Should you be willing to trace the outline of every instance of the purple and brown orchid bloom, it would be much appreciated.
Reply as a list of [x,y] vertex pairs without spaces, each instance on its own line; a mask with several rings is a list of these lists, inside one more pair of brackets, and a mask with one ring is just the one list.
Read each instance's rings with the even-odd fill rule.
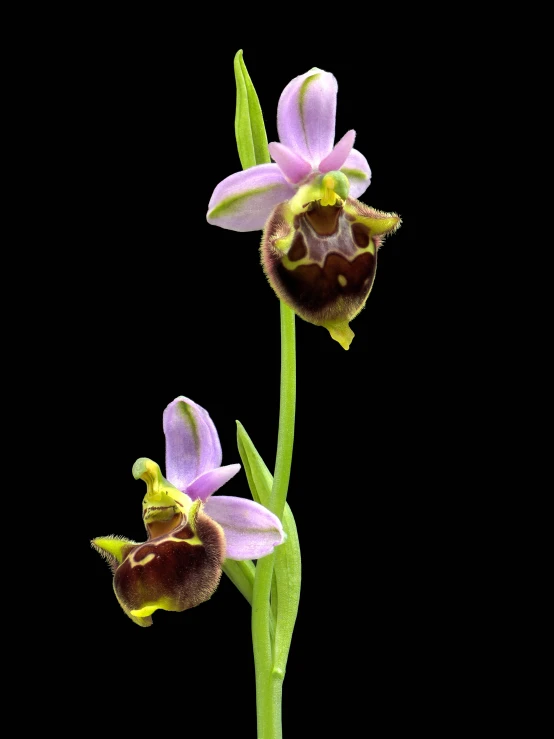
[[292,80],[283,91],[278,104],[277,125],[280,142],[269,143],[269,151],[275,163],[261,164],[229,176],[217,185],[210,200],[207,217],[208,223],[237,231],[263,230],[261,254],[264,271],[276,294],[306,321],[326,327],[334,338],[347,350],[354,335],[348,322],[363,309],[374,280],[378,249],[386,235],[396,231],[401,220],[395,213],[385,213],[371,208],[356,200],[369,187],[371,172],[366,158],[354,148],[355,130],[349,130],[334,146],[337,90],[339,85],[333,75],[316,67]]
[[148,535],[148,541],[139,543],[117,536],[98,537],[91,544],[108,560],[114,575],[113,585],[116,596],[125,613],[138,625],[147,626],[152,624],[151,614],[158,609],[182,611],[195,606],[209,599],[219,584],[222,564],[226,558],[235,560],[258,559],[271,553],[275,547],[284,541],[284,532],[279,519],[266,508],[248,499],[213,494],[240,470],[240,464],[221,466],[222,452],[217,431],[207,411],[189,399],[181,396],[170,403],[163,414],[163,426],[166,439],[166,478],[155,462],[145,458],[138,459],[133,466],[133,477],[144,480],[147,488],[143,501],[143,518]]

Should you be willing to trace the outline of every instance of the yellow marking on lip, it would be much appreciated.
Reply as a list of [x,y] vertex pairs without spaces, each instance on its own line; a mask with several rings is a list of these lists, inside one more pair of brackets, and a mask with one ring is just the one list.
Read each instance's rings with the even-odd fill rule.
[[132,568],[138,566],[143,566],[147,564],[155,558],[155,554],[151,552],[145,558],[138,562],[136,562],[134,558],[134,554],[129,557],[129,560]]
[[337,279],[339,283],[342,287],[345,287],[348,283],[348,282],[345,276],[343,275],[338,275]]
[[180,540],[184,541],[190,545],[197,546],[203,546],[203,542],[199,539],[199,537],[195,535],[195,536],[188,539]]
[[174,609],[174,605],[169,597],[161,597],[156,603],[144,606],[139,609],[130,610],[129,613],[136,618],[144,618],[149,616],[157,610],[162,609],[170,611]]

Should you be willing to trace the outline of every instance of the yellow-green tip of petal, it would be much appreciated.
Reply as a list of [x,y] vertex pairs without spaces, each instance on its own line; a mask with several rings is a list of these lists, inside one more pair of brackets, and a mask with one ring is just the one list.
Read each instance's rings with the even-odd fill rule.
[[325,328],[327,328],[332,338],[336,341],[346,350],[348,350],[355,335],[346,320],[342,322],[329,322],[322,324]]

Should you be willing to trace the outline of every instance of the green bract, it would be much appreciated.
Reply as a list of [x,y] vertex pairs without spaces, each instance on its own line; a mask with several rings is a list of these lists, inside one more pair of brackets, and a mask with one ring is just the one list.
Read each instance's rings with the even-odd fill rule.
[[243,169],[247,169],[256,165],[270,162],[267,139],[263,117],[258,97],[247,70],[243,58],[243,52],[239,49],[234,60],[234,66],[236,85],[236,99],[235,132],[238,152]]

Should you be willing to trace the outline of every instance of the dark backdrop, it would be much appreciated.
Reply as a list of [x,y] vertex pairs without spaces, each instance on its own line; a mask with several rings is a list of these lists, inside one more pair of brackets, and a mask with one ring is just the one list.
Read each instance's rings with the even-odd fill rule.
[[[131,467],[137,457],[147,456],[164,465],[163,409],[176,395],[185,394],[206,408],[217,426],[223,447],[223,465],[238,461],[235,420],[242,421],[269,467],[274,465],[279,401],[279,305],[258,264],[260,233],[239,234],[209,226],[204,217],[215,184],[240,168],[234,137],[234,53],[240,48],[260,98],[269,140],[277,140],[276,109],[281,90],[294,77],[316,65],[335,74],[339,83],[336,139],[353,127],[357,132],[356,147],[368,158],[373,174],[371,187],[360,199],[379,209],[399,212],[405,223],[381,248],[375,284],[364,311],[351,323],[356,336],[347,353],[325,331],[297,319],[298,396],[296,434],[289,500],[297,521],[303,557],[303,587],[284,689],[285,738],[326,736],[332,725],[341,737],[358,736],[360,722],[368,726],[368,701],[383,714],[395,710],[395,697],[405,680],[415,680],[422,660],[421,626],[439,618],[429,604],[429,512],[434,502],[425,495],[425,474],[420,474],[423,434],[421,377],[435,370],[426,365],[424,330],[426,307],[418,286],[426,267],[418,218],[420,146],[416,132],[418,77],[392,44],[347,51],[280,40],[251,46],[238,34],[235,43],[186,45],[175,34],[144,26],[137,32],[129,26],[99,33],[86,63],[77,72],[75,122],[83,133],[76,150],[76,165],[87,179],[77,240],[80,248],[78,299],[72,308],[87,379],[74,406],[84,435],[76,456],[83,509],[70,589],[80,615],[61,610],[59,620],[77,631],[76,682],[83,685],[77,700],[95,731],[107,726],[136,735],[153,719],[160,731],[218,737],[230,726],[234,737],[255,737],[255,694],[248,605],[225,577],[211,600],[184,614],[156,612],[152,628],[142,630],[125,617],[113,596],[109,568],[87,544],[92,537],[114,533],[141,540],[143,483],[132,480]],[[249,496],[245,476],[241,472],[220,492]]]

